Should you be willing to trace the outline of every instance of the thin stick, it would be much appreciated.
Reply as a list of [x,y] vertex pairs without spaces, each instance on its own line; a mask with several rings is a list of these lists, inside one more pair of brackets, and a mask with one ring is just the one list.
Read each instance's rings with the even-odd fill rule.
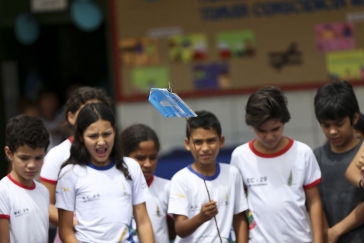
[[[209,203],[211,200],[210,195],[206,182],[204,172],[202,165],[202,163],[200,163],[197,151],[196,146],[191,134],[191,130],[188,121],[189,120],[185,117],[187,125],[190,135],[190,139],[192,142],[194,146],[194,148],[196,152],[196,156],[198,163],[200,167],[201,172],[203,181],[205,186],[205,188],[207,192]],[[220,233],[216,218],[217,217],[213,216],[216,228],[218,233],[218,237],[219,237],[221,243],[223,243]]]

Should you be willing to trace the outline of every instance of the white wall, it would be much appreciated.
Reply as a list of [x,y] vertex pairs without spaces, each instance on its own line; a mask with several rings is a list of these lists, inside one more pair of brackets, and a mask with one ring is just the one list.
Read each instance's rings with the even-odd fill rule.
[[[161,141],[162,148],[161,152],[162,154],[176,148],[183,148],[183,143],[185,136],[185,131],[186,121],[182,118],[165,118],[147,101],[143,102],[131,103],[122,103],[117,105],[116,110],[118,122],[121,129],[135,123],[142,123],[150,126],[156,131]],[[226,146],[235,146],[254,138],[253,130],[245,124],[244,118],[245,110],[244,110],[249,94],[244,95],[230,96],[195,99],[183,99],[193,110],[207,110],[213,112],[220,120],[222,127],[222,132],[226,139]],[[300,91],[290,91],[284,92],[288,100],[288,107],[291,114],[291,120],[285,126],[285,135],[292,138],[308,144],[313,149],[321,145],[325,142],[325,138],[317,121],[314,112],[313,101],[316,90],[302,90]],[[364,86],[354,87],[360,107],[364,102]]]

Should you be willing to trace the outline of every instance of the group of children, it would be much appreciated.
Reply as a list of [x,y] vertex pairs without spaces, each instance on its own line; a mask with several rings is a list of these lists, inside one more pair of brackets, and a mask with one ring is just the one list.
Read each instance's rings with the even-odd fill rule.
[[[185,146],[194,159],[192,164],[177,172],[170,181],[154,175],[160,147],[158,136],[149,126],[136,124],[126,128],[119,134],[109,98],[102,90],[88,87],[79,87],[69,99],[66,106],[66,119],[75,132],[66,140],[46,153],[49,142],[49,136],[42,122],[37,118],[21,115],[10,119],[7,124],[5,153],[12,165],[12,171],[0,181],[0,243],[18,242],[25,243],[47,243],[49,222],[59,227],[59,237],[54,241],[67,243],[80,242],[116,242],[167,243],[173,240],[177,243],[231,243],[231,228],[235,233],[234,241],[238,243],[298,243],[319,242],[364,243],[364,142],[353,133],[360,114],[359,107],[352,85],[345,81],[335,81],[324,85],[318,90],[314,101],[315,113],[328,142],[314,151],[305,144],[283,135],[284,126],[290,119],[286,98],[278,87],[270,86],[259,89],[250,96],[245,107],[245,121],[254,131],[256,138],[236,148],[232,154],[230,164],[218,163],[217,156],[225,141],[218,118],[209,111],[196,111],[197,116],[187,119]],[[41,184],[32,179],[40,172]]]

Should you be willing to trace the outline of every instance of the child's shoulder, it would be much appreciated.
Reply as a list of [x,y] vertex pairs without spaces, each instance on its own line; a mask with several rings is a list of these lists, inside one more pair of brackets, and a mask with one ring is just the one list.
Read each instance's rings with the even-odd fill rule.
[[[184,180],[189,177],[192,172],[187,168],[189,167],[185,167],[181,169],[174,174],[171,180],[171,182],[173,182],[177,180]],[[188,181],[187,179],[186,181]]]
[[154,176],[154,182],[160,184],[169,184],[170,182],[170,180],[160,177],[156,176]]
[[34,181],[34,182],[36,185],[35,190],[41,191],[40,192],[41,194],[48,198],[49,198],[49,192],[47,188],[42,184],[37,181]]

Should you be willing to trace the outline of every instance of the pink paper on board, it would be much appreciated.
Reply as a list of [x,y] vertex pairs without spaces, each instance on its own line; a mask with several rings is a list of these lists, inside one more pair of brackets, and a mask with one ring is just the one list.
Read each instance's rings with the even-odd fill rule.
[[355,48],[355,44],[354,31],[353,24],[349,22],[344,22],[342,23],[333,23],[317,24],[315,27],[315,34],[316,48],[320,51],[324,52],[338,50],[347,50]]

